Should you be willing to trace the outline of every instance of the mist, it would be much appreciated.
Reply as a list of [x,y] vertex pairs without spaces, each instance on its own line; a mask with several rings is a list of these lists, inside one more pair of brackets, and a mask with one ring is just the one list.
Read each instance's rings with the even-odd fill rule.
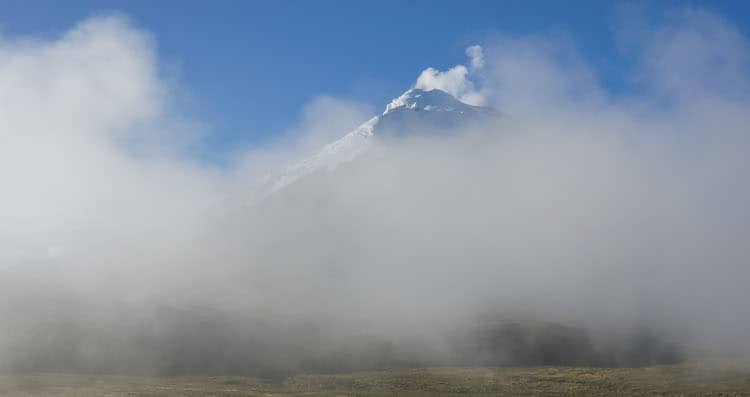
[[672,12],[657,26],[632,33],[623,20],[621,44],[633,63],[624,92],[609,93],[571,41],[551,36],[511,37],[495,35],[467,49],[468,63],[444,71],[428,68],[414,80],[418,89],[441,89],[466,102],[498,109],[497,118],[442,131],[410,125],[408,134],[380,136],[363,156],[334,169],[310,175],[273,194],[260,194],[268,177],[364,122],[375,113],[367,105],[322,96],[301,111],[298,122],[276,143],[233,150],[223,167],[195,159],[207,130],[180,108],[179,80],[166,74],[156,54],[157,39],[120,16],[94,16],[56,38],[0,38],[0,366],[5,371],[79,371],[115,373],[246,373],[272,376],[296,372],[327,372],[421,365],[645,365],[710,355],[749,354],[750,310],[747,304],[750,222],[748,203],[750,76],[748,39],[717,14],[689,8]]

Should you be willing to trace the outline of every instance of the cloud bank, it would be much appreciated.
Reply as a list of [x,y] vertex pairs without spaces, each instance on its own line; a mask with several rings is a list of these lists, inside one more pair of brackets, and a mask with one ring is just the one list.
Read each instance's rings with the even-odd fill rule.
[[[267,171],[331,137],[327,126],[350,129],[367,110],[356,104],[324,97],[311,104],[289,136],[274,147],[241,149],[230,166],[218,170],[190,158],[186,145],[195,144],[196,134],[175,107],[150,36],[119,17],[90,18],[54,41],[2,39],[0,51],[0,317],[7,326],[0,333],[0,367],[5,370],[148,371],[176,374],[370,369],[401,365],[505,365],[555,363],[595,365],[635,365],[657,362],[678,346],[680,354],[746,353],[750,325],[745,282],[750,275],[748,247],[750,190],[744,182],[748,168],[748,45],[745,37],[719,16],[699,10],[676,11],[660,26],[640,33],[644,38],[634,56],[634,93],[613,95],[598,82],[596,73],[574,47],[553,37],[495,37],[468,49],[469,67],[460,65],[443,72],[430,68],[418,75],[416,88],[445,90],[466,102],[491,106],[510,116],[439,135],[426,132],[377,140],[374,151],[338,169],[311,175],[263,202],[249,205],[249,196]],[[575,351],[559,350],[573,339]],[[499,335],[517,337],[513,346]]]

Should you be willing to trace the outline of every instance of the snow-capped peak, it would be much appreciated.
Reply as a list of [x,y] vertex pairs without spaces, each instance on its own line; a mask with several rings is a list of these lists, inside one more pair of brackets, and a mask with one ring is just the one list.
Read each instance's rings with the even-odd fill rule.
[[413,88],[408,90],[400,96],[394,99],[387,105],[383,115],[384,116],[398,109],[404,108],[411,110],[442,111],[451,111],[471,106],[460,101],[451,95],[443,91],[436,89],[427,91],[420,89]]
[[330,171],[342,164],[353,160],[370,149],[372,139],[380,134],[387,136],[403,128],[404,121],[418,120],[423,123],[443,126],[456,124],[485,115],[497,116],[497,112],[490,108],[474,106],[464,103],[444,91],[433,89],[428,91],[412,88],[390,102],[381,116],[374,117],[339,139],[323,147],[320,151],[308,158],[290,166],[279,175],[269,176],[260,192],[260,197],[265,197],[287,186],[306,175],[321,171]]

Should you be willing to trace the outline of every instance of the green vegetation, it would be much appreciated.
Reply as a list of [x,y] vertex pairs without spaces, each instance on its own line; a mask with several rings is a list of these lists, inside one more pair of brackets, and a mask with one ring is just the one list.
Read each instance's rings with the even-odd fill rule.
[[750,396],[750,370],[692,364],[618,369],[574,367],[498,368],[457,369],[451,368],[412,369],[332,375],[303,375],[291,377],[278,384],[248,377],[168,377],[162,378],[57,374],[45,374],[10,376],[0,376],[0,395],[7,396],[236,396],[449,396],[457,395],[466,396],[492,395],[523,396],[543,395],[548,396],[612,395],[630,396],[679,395]]

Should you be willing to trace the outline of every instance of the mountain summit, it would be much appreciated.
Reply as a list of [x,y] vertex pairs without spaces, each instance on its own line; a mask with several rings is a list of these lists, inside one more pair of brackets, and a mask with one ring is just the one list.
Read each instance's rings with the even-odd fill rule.
[[480,122],[484,119],[499,117],[500,113],[491,108],[471,105],[462,102],[450,94],[439,89],[425,90],[412,88],[390,102],[381,116],[375,116],[339,139],[325,146],[316,154],[298,163],[292,165],[279,175],[268,178],[260,195],[266,196],[279,190],[306,175],[321,171],[330,171],[342,164],[350,161],[362,154],[371,146],[371,140],[378,137],[389,137],[410,135],[430,132],[441,133],[470,122]]
[[486,111],[491,109],[466,104],[444,91],[437,89],[427,91],[420,89],[413,88],[408,90],[400,96],[394,99],[387,105],[383,115],[384,116],[395,111],[404,110],[444,112],[450,112],[455,111],[461,113],[465,112]]

